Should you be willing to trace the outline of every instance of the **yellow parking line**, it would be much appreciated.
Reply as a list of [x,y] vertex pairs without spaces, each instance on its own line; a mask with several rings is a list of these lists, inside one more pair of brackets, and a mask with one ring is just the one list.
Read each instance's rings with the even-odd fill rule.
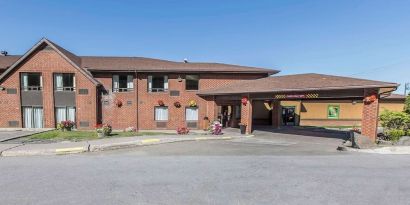
[[70,148],[62,148],[54,150],[58,153],[60,153],[73,152],[84,151],[86,150],[82,147],[74,147]]
[[147,143],[160,142],[160,139],[146,139],[141,141],[143,142],[141,143]]

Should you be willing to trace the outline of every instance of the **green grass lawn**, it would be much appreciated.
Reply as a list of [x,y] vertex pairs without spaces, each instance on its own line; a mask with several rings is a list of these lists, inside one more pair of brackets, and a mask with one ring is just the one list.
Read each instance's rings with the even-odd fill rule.
[[[51,130],[53,131],[49,131],[32,135],[28,137],[32,140],[40,140],[61,141],[66,141],[64,140],[72,141],[76,141],[89,140],[98,139],[97,133],[94,131],[69,131]],[[106,136],[105,138],[121,137],[144,136],[165,135],[171,135],[170,133],[150,132],[112,132],[110,136]]]

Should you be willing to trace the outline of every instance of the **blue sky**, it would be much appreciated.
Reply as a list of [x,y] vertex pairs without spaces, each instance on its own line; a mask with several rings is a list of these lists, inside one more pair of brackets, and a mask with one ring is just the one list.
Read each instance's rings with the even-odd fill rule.
[[[193,0],[181,1],[107,1],[103,0],[95,1],[78,0],[74,1],[16,1],[0,0],[1,27],[0,38],[0,50],[7,50],[11,54],[23,54],[42,37],[46,37],[78,55],[139,56],[181,61],[187,57],[190,61],[209,62],[218,62],[281,69],[280,75],[311,72],[372,79],[402,83],[410,81],[410,1],[347,0],[303,1],[290,0],[276,1],[271,0],[245,1],[237,0],[227,1],[217,0],[197,1]],[[404,92],[402,86],[398,92]]]

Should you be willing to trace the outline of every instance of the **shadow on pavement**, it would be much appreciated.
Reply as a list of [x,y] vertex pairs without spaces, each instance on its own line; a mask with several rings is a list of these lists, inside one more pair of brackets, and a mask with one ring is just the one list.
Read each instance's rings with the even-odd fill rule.
[[336,130],[328,129],[320,127],[304,127],[290,126],[286,126],[278,128],[273,128],[269,126],[255,126],[253,132],[261,131],[274,133],[287,134],[299,135],[315,137],[330,138],[340,139],[344,140],[348,139],[349,135],[348,136],[348,131]]

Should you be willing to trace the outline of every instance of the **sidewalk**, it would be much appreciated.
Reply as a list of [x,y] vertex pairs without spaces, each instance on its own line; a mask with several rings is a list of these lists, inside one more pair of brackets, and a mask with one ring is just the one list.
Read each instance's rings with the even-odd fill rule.
[[63,142],[44,144],[0,144],[0,157],[19,156],[51,155],[69,154],[87,152],[93,152],[117,149],[134,147],[176,142],[187,141],[214,140],[225,140],[241,138],[253,137],[253,135],[243,135],[228,133],[230,134],[218,135],[177,135],[169,136],[171,135],[145,136],[113,138],[107,138],[89,141],[75,142]]

